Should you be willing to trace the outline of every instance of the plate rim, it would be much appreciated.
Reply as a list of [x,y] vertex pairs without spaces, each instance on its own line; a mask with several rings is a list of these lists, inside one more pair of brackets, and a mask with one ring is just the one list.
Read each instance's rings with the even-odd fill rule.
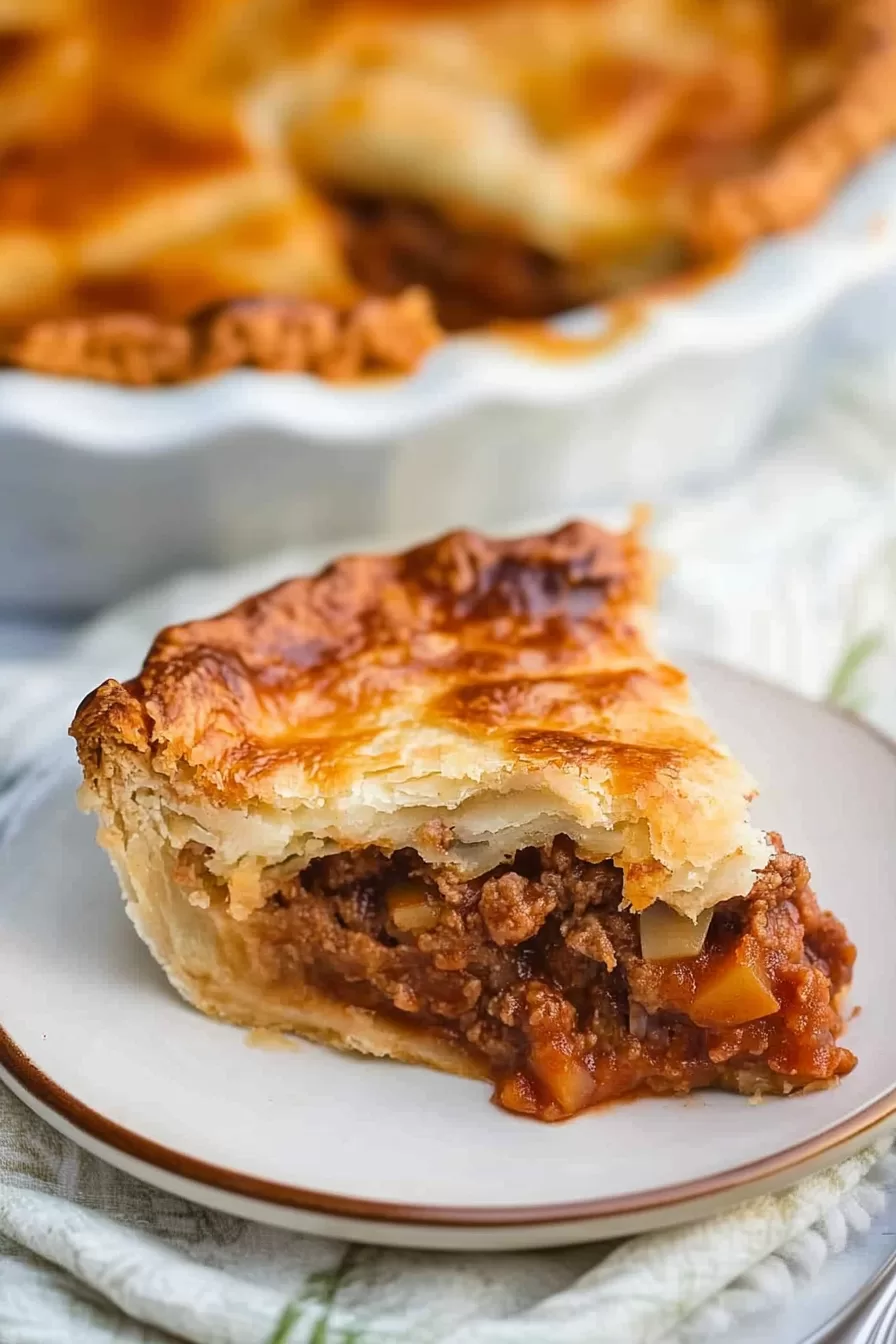
[[[581,1200],[514,1206],[429,1205],[341,1195],[270,1180],[184,1154],[111,1120],[62,1088],[21,1049],[0,1023],[0,1072],[9,1075],[21,1091],[96,1144],[131,1161],[216,1192],[296,1211],[365,1223],[455,1229],[518,1229],[612,1221],[704,1202],[748,1189],[754,1184],[776,1182],[788,1172],[818,1166],[826,1153],[856,1146],[865,1133],[870,1137],[896,1115],[896,1080],[887,1091],[835,1125],[775,1153],[707,1176],[639,1192]],[[847,723],[882,746],[896,760],[896,739],[852,711],[808,696],[723,660],[690,652],[686,660],[689,667],[706,666]],[[24,814],[50,791],[44,786],[21,800]],[[56,782],[52,776],[43,779],[46,786]],[[33,771],[27,770],[21,783],[28,781]]]

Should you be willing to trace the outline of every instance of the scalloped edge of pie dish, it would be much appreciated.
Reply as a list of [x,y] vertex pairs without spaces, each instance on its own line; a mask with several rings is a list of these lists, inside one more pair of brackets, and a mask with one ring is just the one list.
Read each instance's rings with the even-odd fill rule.
[[31,433],[69,446],[110,453],[169,451],[227,432],[266,429],[337,443],[361,444],[419,431],[457,414],[493,405],[550,406],[608,394],[682,358],[747,352],[821,319],[837,301],[896,266],[896,148],[861,169],[822,216],[808,228],[768,240],[751,249],[733,271],[682,296],[644,300],[643,316],[634,328],[595,353],[586,338],[599,334],[607,314],[597,307],[558,318],[554,326],[565,334],[585,336],[582,354],[545,355],[498,335],[450,337],[411,376],[346,385],[331,384],[309,375],[236,370],[202,382],[166,388],[134,389],[10,370],[0,374],[0,434]]

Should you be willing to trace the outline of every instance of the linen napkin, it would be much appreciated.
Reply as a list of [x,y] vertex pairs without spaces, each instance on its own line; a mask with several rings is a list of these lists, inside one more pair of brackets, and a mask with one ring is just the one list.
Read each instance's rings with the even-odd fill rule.
[[[894,1167],[886,1140],[779,1195],[756,1198],[712,1220],[623,1242],[540,1253],[472,1256],[379,1250],[281,1232],[203,1209],[125,1177],[56,1134],[0,1086],[0,1344],[98,1344],[178,1338],[204,1344],[641,1344],[709,1338],[790,1295],[880,1209]],[[661,638],[667,647],[699,649],[816,696],[832,696],[896,733],[896,364],[894,357],[838,375],[813,414],[788,430],[765,459],[722,495],[658,511],[654,540],[677,561],[664,596]],[[61,736],[81,695],[104,677],[132,673],[159,625],[217,610],[249,591],[322,562],[323,552],[295,551],[225,573],[187,576],[130,602],[83,631],[59,660],[0,666],[0,809],[16,806],[13,780],[46,745]]]

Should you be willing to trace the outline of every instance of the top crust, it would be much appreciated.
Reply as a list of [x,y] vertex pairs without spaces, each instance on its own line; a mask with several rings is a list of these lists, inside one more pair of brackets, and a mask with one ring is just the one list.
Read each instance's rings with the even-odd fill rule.
[[87,781],[87,801],[108,816],[125,794],[153,811],[172,844],[202,843],[248,911],[259,900],[263,868],[356,846],[415,847],[425,860],[472,874],[488,870],[520,848],[566,832],[586,859],[612,858],[625,872],[625,901],[640,910],[659,897],[688,915],[748,890],[770,851],[746,814],[753,783],[690,706],[685,674],[655,658],[645,632],[654,589],[651,561],[636,528],[618,535],[578,521],[548,535],[507,541],[460,531],[402,554],[345,557],[311,578],[294,579],[209,620],[169,628],[157,636],[139,676],[126,684],[108,680],[81,705],[72,727]]

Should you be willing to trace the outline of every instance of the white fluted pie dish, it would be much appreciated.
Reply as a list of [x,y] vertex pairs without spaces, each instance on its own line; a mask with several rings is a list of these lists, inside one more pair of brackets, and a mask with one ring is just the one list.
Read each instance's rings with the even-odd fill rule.
[[[667,494],[686,484],[722,478],[753,448],[791,393],[815,343],[848,298],[882,284],[896,271],[896,152],[865,168],[812,228],[763,243],[729,274],[690,293],[645,305],[642,321],[603,348],[561,355],[494,337],[455,337],[436,350],[413,376],[341,387],[303,375],[238,370],[204,382],[169,388],[138,390],[12,371],[0,373],[0,608],[92,609],[174,569],[238,559],[286,544],[418,530],[422,534],[462,523],[488,527],[531,515]],[[588,311],[560,320],[562,330],[586,334],[598,331],[605,315]]]

